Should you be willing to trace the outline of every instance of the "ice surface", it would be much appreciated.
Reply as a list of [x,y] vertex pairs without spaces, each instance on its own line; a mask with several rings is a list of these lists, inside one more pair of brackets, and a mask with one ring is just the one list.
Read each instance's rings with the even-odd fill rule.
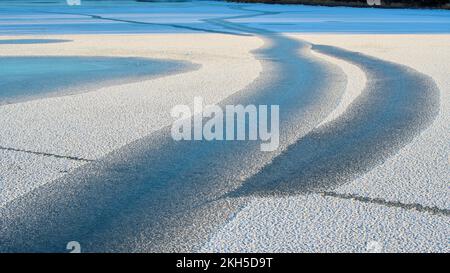
[[[30,241],[9,245],[5,249],[39,249],[38,245],[27,245],[32,241],[57,250],[64,240],[76,234],[97,250],[115,250],[254,251],[364,251],[370,241],[380,242],[384,251],[448,251],[449,226],[448,189],[448,90],[450,12],[441,10],[369,9],[313,7],[309,6],[242,4],[219,2],[138,3],[131,1],[83,1],[82,6],[68,7],[65,2],[32,4],[28,1],[4,1],[0,15],[0,50],[5,56],[30,55],[136,56],[189,61],[201,65],[200,69],[165,78],[107,87],[88,93],[0,106],[0,138],[1,152],[0,168],[1,202],[9,204],[1,207],[0,238],[10,240],[29,236]],[[250,171],[255,172],[269,160],[246,150],[247,146],[229,149],[232,145],[181,145],[158,146],[148,134],[161,135],[159,130],[170,124],[169,108],[177,104],[189,104],[196,95],[204,96],[209,103],[217,103],[245,89],[249,103],[258,95],[271,94],[268,90],[290,90],[285,95],[293,94],[297,85],[302,90],[302,63],[295,65],[300,52],[281,46],[276,54],[268,56],[253,50],[262,45],[260,37],[268,44],[294,45],[294,41],[282,36],[277,37],[277,32],[299,33],[296,39],[305,39],[315,44],[331,45],[378,58],[380,63],[391,62],[411,67],[435,81],[439,89],[439,104],[429,108],[439,114],[422,132],[415,132],[409,144],[400,149],[386,153],[390,157],[353,181],[322,194],[314,193],[280,197],[235,197],[223,194],[233,187],[246,182]],[[350,60],[323,58],[328,62],[338,65],[348,77],[345,104],[334,101],[315,117],[308,117],[311,123],[286,122],[286,128],[295,135],[297,126],[312,130],[324,118],[331,124],[352,107],[352,102],[365,95],[364,84],[371,80],[366,72],[348,68]],[[296,98],[289,105],[301,105],[306,110],[311,101]],[[286,85],[274,83],[280,71],[285,73]],[[46,39],[70,40],[63,44],[38,42]],[[194,149],[191,155],[179,156],[179,148]],[[303,61],[310,69],[320,54]],[[329,96],[338,97],[343,88],[330,89]],[[329,37],[328,33],[372,35]],[[90,237],[84,235],[83,225],[97,230],[88,230]],[[408,36],[381,36],[389,34],[415,34]],[[168,239],[157,242],[148,239],[155,237]],[[299,109],[287,106],[290,114]],[[30,39],[36,41],[20,43],[20,39]],[[267,96],[275,101],[283,96]],[[40,233],[43,237],[34,237],[33,232]],[[300,77],[288,73],[296,70]],[[91,164],[82,159],[97,160]],[[72,207],[57,204],[78,204]],[[291,165],[294,175],[296,161]],[[164,188],[165,181],[172,188]]]
[[44,3],[40,4],[21,1],[2,2],[2,9],[0,13],[0,35],[19,34],[118,33],[189,33],[201,31],[208,32],[220,32],[227,31],[219,26],[211,24],[207,19],[222,17],[238,16],[244,14],[258,14],[263,11],[271,13],[260,16],[231,19],[232,22],[242,23],[251,27],[259,27],[269,30],[280,32],[339,33],[450,33],[450,10],[371,9],[293,5],[240,4],[225,2],[194,1],[165,3],[157,2],[111,1],[84,1],[81,6],[69,6],[60,0],[58,4]]

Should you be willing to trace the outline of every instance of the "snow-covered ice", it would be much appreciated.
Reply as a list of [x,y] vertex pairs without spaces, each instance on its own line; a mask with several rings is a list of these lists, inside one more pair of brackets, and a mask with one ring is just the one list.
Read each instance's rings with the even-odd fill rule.
[[[48,244],[48,249],[57,248],[70,233],[83,236],[83,225],[92,228],[103,211],[101,228],[78,240],[85,241],[86,250],[107,251],[121,250],[154,251],[198,251],[365,252],[370,241],[377,241],[385,252],[448,252],[450,195],[449,180],[450,40],[450,11],[438,10],[374,9],[337,8],[296,5],[271,5],[200,1],[165,3],[140,3],[132,1],[85,1],[81,6],[23,1],[3,1],[0,11],[0,52],[3,57],[61,56],[147,58],[163,62],[170,60],[187,64],[186,69],[137,81],[86,87],[74,94],[64,93],[0,106],[0,238],[13,244],[0,247],[2,251],[39,250],[39,245],[28,245],[32,242]],[[329,129],[351,112],[371,85],[370,71],[352,60],[320,49],[329,46],[363,54],[379,66],[391,64],[419,83],[428,83],[423,98],[432,102],[427,106],[416,104],[417,109],[426,110],[419,131],[406,127],[396,138],[395,150],[379,152],[388,155],[379,163],[366,166],[369,170],[344,183],[336,183],[341,177],[332,178],[333,169],[317,175],[329,186],[317,192],[285,193],[266,196],[233,194],[263,170],[311,132]],[[275,153],[262,155],[252,150],[253,145],[173,144],[166,137],[166,128],[171,124],[170,109],[177,104],[191,104],[194,96],[202,96],[207,104],[229,102],[278,101],[286,106],[281,149]],[[291,75],[286,71],[312,71],[324,77],[313,84],[308,84],[314,75]],[[299,161],[284,168],[289,179],[304,170],[289,169]],[[117,234],[123,237],[109,244],[94,244]],[[70,215],[81,222],[61,227]],[[406,96],[401,103],[414,105],[416,96]],[[315,97],[304,90],[316,90],[324,101]],[[287,92],[276,97],[273,92],[281,90]],[[366,139],[362,136],[352,139],[356,142]],[[76,206],[55,206],[73,202]],[[295,90],[305,93],[301,100]],[[15,239],[19,238],[29,238],[28,243]],[[52,227],[60,233],[54,237]],[[378,80],[389,82],[389,76]],[[152,238],[165,238],[157,243]],[[89,206],[98,208],[93,214]],[[392,117],[385,121],[403,119]]]

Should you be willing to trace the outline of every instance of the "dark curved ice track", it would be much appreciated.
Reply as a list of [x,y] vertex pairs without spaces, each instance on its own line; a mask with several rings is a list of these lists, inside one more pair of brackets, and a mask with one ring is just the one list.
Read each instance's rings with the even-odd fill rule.
[[[218,227],[229,221],[246,202],[246,198],[234,198],[254,194],[300,192],[310,189],[311,183],[305,183],[301,177],[312,183],[316,177],[321,186],[331,187],[369,169],[389,156],[410,140],[433,120],[438,108],[438,91],[431,79],[411,69],[366,56],[329,47],[316,47],[320,51],[352,62],[364,69],[369,78],[368,87],[342,118],[320,129],[314,129],[336,106],[345,87],[345,76],[341,70],[311,56],[308,44],[290,39],[280,35],[227,22],[222,18],[215,22],[228,27],[258,34],[266,40],[266,47],[254,53],[263,63],[263,74],[246,89],[226,99],[220,104],[280,104],[280,146],[285,150],[280,157],[279,152],[265,153],[260,151],[259,141],[176,142],[171,139],[169,127],[114,152],[99,161],[88,164],[68,176],[44,186],[0,208],[0,251],[65,251],[66,243],[73,240],[80,241],[83,252],[96,251],[194,251]],[[337,160],[344,162],[332,164],[326,162]]]
[[439,111],[439,90],[432,78],[405,66],[380,60],[376,58],[330,46],[317,45],[312,48],[319,52],[342,59],[356,65],[364,71],[367,77],[367,84],[361,95],[353,102],[342,116],[329,125],[317,128],[298,141],[255,176],[247,180],[245,184],[229,196],[258,195],[271,195],[275,194],[290,195],[305,192],[315,192],[329,189],[356,178],[365,173],[391,156],[410,141],[433,121]]

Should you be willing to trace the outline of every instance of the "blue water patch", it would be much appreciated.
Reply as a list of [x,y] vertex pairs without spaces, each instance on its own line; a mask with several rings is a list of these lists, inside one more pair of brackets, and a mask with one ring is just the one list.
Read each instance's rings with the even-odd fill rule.
[[0,57],[0,105],[5,104],[45,97],[58,96],[90,91],[97,87],[121,83],[131,82],[149,78],[157,75],[173,73],[191,67],[187,63],[168,61],[153,60],[142,58],[84,57],[32,56],[34,57]]
[[1,41],[0,39],[0,44],[41,44],[56,43],[60,43],[69,42],[73,40],[59,39],[2,39]]

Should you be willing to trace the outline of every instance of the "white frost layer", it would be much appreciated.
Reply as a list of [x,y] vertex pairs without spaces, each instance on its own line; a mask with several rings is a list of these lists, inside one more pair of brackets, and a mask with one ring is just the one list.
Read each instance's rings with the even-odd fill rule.
[[45,183],[61,177],[85,163],[83,162],[67,159],[32,154],[21,152],[0,150],[0,206],[4,205],[5,203],[26,193],[30,190]]
[[341,47],[349,50],[361,52],[381,59],[406,65],[432,77],[440,89],[440,113],[432,125],[394,156],[362,177],[345,186],[339,188],[338,191],[344,193],[351,193],[374,198],[381,198],[392,201],[399,201],[405,203],[417,203],[427,206],[435,206],[446,209],[450,209],[450,168],[448,159],[450,148],[450,65],[450,47],[450,35],[378,35],[374,37],[367,35],[350,35],[346,36],[332,35],[302,35],[302,38],[317,44],[326,44]]
[[132,141],[145,136],[171,123],[173,119],[170,115],[170,109],[177,104],[192,104],[194,96],[204,97],[205,104],[216,103],[242,89],[259,75],[262,65],[248,52],[263,44],[258,38],[246,37],[232,37],[224,35],[206,34],[178,34],[176,35],[137,35],[123,36],[107,35],[85,36],[57,36],[63,39],[74,39],[73,43],[58,44],[6,45],[0,45],[1,55],[29,55],[120,56],[148,57],[190,61],[201,65],[200,70],[155,79],[103,88],[86,93],[70,96],[51,98],[4,106],[0,107],[0,146],[92,159],[98,158]]
[[326,197],[316,194],[311,195],[280,198],[266,198],[256,199],[237,214],[236,218],[223,227],[201,250],[201,252],[365,252],[369,243],[376,240],[382,247],[381,252],[449,252],[448,240],[450,233],[448,227],[450,223],[450,218],[396,208]]
[[350,105],[363,91],[366,85],[367,79],[365,73],[359,68],[357,66],[337,58],[326,55],[312,50],[313,55],[326,61],[334,64],[338,66],[343,70],[347,77],[347,83],[345,91],[342,95],[341,99],[337,107],[323,120],[318,124],[318,127],[322,126],[334,120],[344,113]]
[[[401,252],[417,251],[424,252],[449,252],[448,239],[450,235],[450,221],[448,217],[432,215],[428,213],[353,200],[347,200],[316,195],[273,198],[254,199],[229,223],[218,231],[204,247],[201,251],[258,251],[262,252],[293,251],[324,251],[363,252],[370,241],[379,241],[384,247],[384,251]],[[407,35],[403,36],[385,35],[297,35],[298,38],[314,43],[336,46],[374,56],[386,60],[407,65],[434,78],[440,90],[440,113],[432,125],[394,156],[365,175],[349,184],[334,190],[340,193],[347,193],[390,201],[448,209],[450,205],[449,172],[449,163],[448,154],[450,150],[449,132],[450,92],[450,47],[450,35]],[[358,77],[357,74],[349,73],[349,79]],[[347,74],[351,71],[343,68]]]
[[[260,62],[254,58],[250,51],[261,46],[263,42],[259,38],[213,34],[155,34],[151,35],[74,35],[58,36],[58,39],[68,39],[74,41],[62,44],[50,44],[0,45],[0,52],[6,56],[38,56],[42,55],[61,56],[84,56],[145,57],[186,61],[201,65],[199,70],[132,83],[107,87],[85,93],[67,96],[51,98],[0,106],[0,146],[10,148],[95,160],[118,148],[171,124],[170,108],[179,104],[192,104],[195,96],[202,96],[206,105],[216,103],[244,88],[258,76],[262,68]],[[28,168],[30,173],[43,174],[35,179],[31,177],[25,178],[7,169],[1,173],[9,177],[0,180],[3,185],[1,192],[1,200],[6,201],[59,177],[59,173],[42,172],[41,166],[34,164],[30,161]],[[50,36],[2,37],[8,39],[44,39]],[[9,153],[1,156],[4,162],[14,161],[14,154]],[[9,189],[17,189],[14,194]]]

